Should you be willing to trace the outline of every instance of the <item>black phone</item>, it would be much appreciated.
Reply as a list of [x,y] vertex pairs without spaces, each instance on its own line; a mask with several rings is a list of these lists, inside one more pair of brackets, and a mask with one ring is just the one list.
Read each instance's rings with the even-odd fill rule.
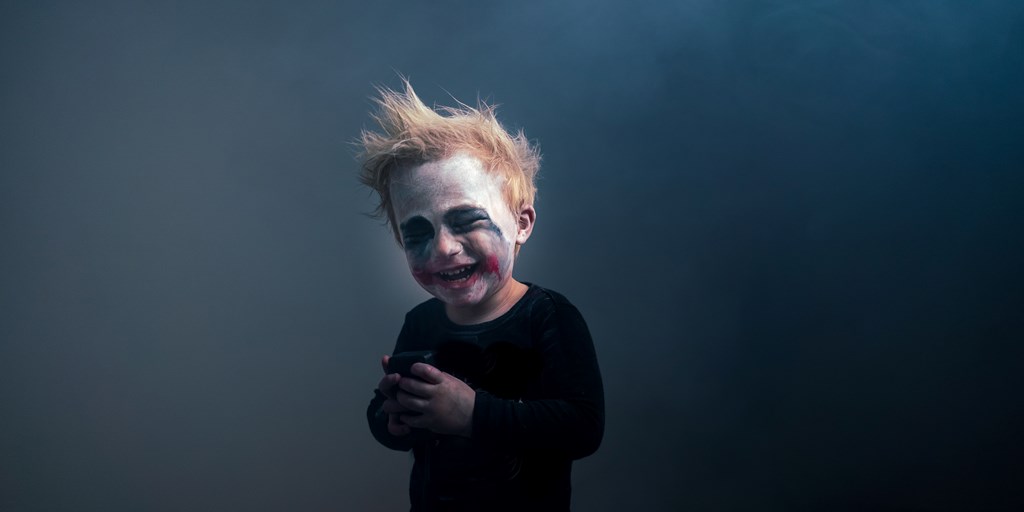
[[411,351],[398,353],[390,357],[387,369],[387,374],[397,373],[403,377],[414,377],[411,373],[411,368],[413,364],[420,362],[436,366],[435,361],[435,355],[432,351],[426,350],[424,351]]

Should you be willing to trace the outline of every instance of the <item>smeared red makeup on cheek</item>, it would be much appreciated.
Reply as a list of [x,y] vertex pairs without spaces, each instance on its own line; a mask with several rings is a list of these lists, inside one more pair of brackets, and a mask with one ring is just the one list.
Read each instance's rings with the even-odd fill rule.
[[492,254],[487,257],[485,269],[484,268],[485,272],[496,274],[500,274],[500,266],[499,261],[497,255]]
[[420,269],[412,269],[412,273],[415,279],[424,286],[430,286],[435,284],[435,278],[434,274],[424,270]]

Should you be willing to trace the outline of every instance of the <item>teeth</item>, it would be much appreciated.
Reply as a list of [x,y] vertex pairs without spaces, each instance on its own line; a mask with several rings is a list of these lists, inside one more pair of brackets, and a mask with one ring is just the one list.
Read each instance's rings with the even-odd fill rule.
[[445,271],[439,272],[443,275],[448,276],[453,276],[458,274],[464,271],[470,267],[472,265],[467,265],[465,266],[452,271]]
[[470,264],[453,270],[437,272],[441,277],[452,282],[463,281],[470,277],[469,272],[475,264]]

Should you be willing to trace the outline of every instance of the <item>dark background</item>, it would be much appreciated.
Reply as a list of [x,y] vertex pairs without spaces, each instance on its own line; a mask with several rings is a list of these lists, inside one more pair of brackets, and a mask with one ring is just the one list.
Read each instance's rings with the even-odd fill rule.
[[383,449],[369,435],[363,413],[406,310],[423,300],[387,230],[364,216],[374,199],[356,183],[353,139],[367,126],[373,84],[397,86],[405,73],[427,103],[497,101],[502,122],[540,142],[544,156],[536,232],[521,254],[516,275],[567,294],[587,317],[601,358],[607,396],[607,430],[602,450],[574,467],[575,510],[991,510],[1024,508],[1022,370],[1024,219],[1024,6],[1014,1],[863,1],[751,2],[698,0],[673,2],[89,2],[3,1],[0,6],[0,505],[3,511],[405,510],[408,455]]

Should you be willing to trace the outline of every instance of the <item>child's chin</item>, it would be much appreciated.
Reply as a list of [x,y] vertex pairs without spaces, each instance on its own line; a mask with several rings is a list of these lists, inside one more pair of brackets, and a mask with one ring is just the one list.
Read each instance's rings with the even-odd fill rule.
[[497,289],[499,283],[489,275],[483,275],[475,273],[464,282],[442,282],[434,281],[428,284],[420,283],[427,292],[444,303],[454,307],[469,307],[478,305],[490,294]]
[[448,305],[456,307],[462,307],[473,306],[481,302],[485,294],[483,289],[479,286],[475,286],[463,288],[453,288],[441,286],[434,286],[427,289],[428,292],[436,298]]
[[462,307],[477,305],[482,299],[481,294],[472,292],[468,290],[431,290],[431,294],[446,304],[457,307]]

